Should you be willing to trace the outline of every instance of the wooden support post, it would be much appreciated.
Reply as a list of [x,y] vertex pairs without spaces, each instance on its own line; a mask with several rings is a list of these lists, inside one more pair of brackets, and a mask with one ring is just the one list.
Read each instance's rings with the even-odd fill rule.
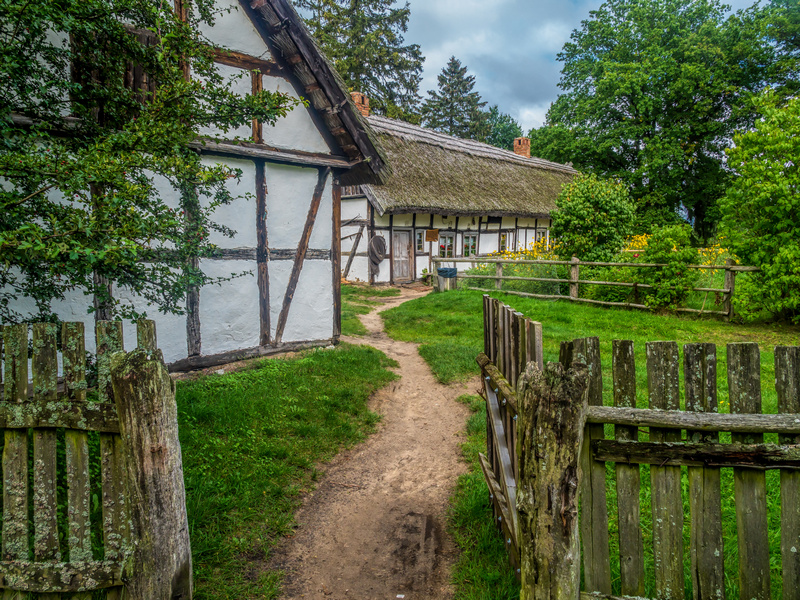
[[579,268],[580,260],[575,256],[573,256],[570,261],[571,262],[570,269],[570,284],[569,295],[571,299],[575,299],[579,298]]
[[[591,441],[604,439],[604,427],[600,423],[586,426],[580,457],[581,473],[580,488],[582,511],[580,523],[581,535],[583,543],[583,557],[585,588],[587,592],[611,593],[610,557],[605,463],[595,460],[591,448]],[[576,339],[573,344],[573,361],[587,365],[588,371],[588,382],[586,396],[588,406],[603,406],[602,391],[603,387],[599,340],[596,336],[591,338]]]
[[583,441],[586,407],[584,397],[588,379],[587,367],[576,363],[568,370],[558,363],[549,363],[543,372],[532,364],[527,368],[520,381],[517,451],[519,463],[519,478],[517,490],[521,576],[521,600],[564,599],[578,599],[580,590],[580,547],[578,522],[579,486],[579,450]]
[[181,452],[178,433],[175,387],[159,351],[151,352],[139,349],[127,354],[118,353],[113,356],[111,368],[114,395],[119,416],[127,484],[130,497],[130,514],[133,537],[137,540],[132,559],[132,566],[126,588],[126,597],[132,600],[190,600],[192,596],[192,567]]
[[[619,531],[619,544],[621,591],[622,595],[644,597],[645,591],[644,553],[640,509],[640,469],[638,465],[627,465],[619,463],[615,465],[617,482],[617,500]],[[621,408],[636,408],[636,379],[634,349],[634,343],[630,341],[614,340],[612,348],[612,361],[614,400],[614,406]],[[638,427],[615,426],[615,437],[616,441],[639,441]]]
[[332,196],[332,236],[331,259],[333,302],[334,309],[333,338],[335,343],[338,343],[341,333],[342,309],[341,284],[342,283],[341,264],[341,206],[342,188],[337,177],[334,180]]
[[[683,545],[683,507],[681,491],[681,468],[672,466],[651,466],[651,475],[654,567],[655,581],[654,597],[660,600],[684,600]],[[649,403],[651,409],[680,410],[679,359],[678,345],[674,342],[651,342],[646,344]],[[650,428],[650,442],[680,442],[681,431]]]
[[[767,509],[766,500],[766,480],[764,471],[744,468],[734,468],[734,487],[739,555],[739,575],[740,597],[750,600],[768,600],[771,596]],[[760,378],[760,351],[757,343],[736,343],[727,345],[728,383],[731,413],[743,413],[758,414],[762,412],[762,404]],[[763,443],[763,434],[747,433],[732,433],[732,442],[746,444]]]
[[723,311],[726,314],[725,321],[729,321],[734,317],[733,298],[735,291],[735,284],[736,272],[730,268],[736,264],[733,259],[727,259],[725,271],[723,288],[729,290],[724,296]]
[[503,263],[498,262],[496,265],[496,276],[497,278],[495,282],[495,286],[497,290],[501,290],[502,288],[503,267]]
[[143,319],[136,322],[137,332],[137,347],[147,351],[155,351],[158,347],[157,341],[156,326],[155,322],[151,320]]
[[[711,467],[688,467],[691,530],[690,539],[692,589],[694,593],[694,600],[717,600],[724,597],[725,588],[721,506],[720,468]],[[718,413],[717,392],[717,374],[716,345],[699,343],[684,345],[684,373],[686,410],[693,412]],[[719,433],[687,430],[688,441],[715,443],[719,441]]]
[[[800,588],[797,584],[800,580],[800,525],[800,472],[786,469],[781,471],[781,551],[783,594],[784,600],[800,600]],[[775,371],[779,413],[800,413],[800,347],[776,347],[775,352]],[[800,435],[780,436],[780,444],[800,444]]]

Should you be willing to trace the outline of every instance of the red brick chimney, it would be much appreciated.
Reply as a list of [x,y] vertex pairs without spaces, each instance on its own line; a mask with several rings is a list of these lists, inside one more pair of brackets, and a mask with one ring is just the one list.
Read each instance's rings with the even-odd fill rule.
[[530,158],[530,139],[526,137],[514,138],[514,153],[523,157]]
[[351,92],[351,97],[357,108],[361,114],[365,117],[369,117],[370,115],[369,98],[362,93],[358,92]]

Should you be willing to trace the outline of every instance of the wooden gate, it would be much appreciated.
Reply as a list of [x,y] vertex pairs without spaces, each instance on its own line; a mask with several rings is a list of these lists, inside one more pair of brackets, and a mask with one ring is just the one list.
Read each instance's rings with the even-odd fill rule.
[[[541,374],[540,351],[529,352],[530,345],[541,347],[539,327],[494,298],[484,297],[485,352],[478,357],[484,377],[488,429],[487,456],[481,457],[496,513],[514,564],[520,566],[524,599],[543,592],[541,585],[550,585],[550,597],[569,597],[580,588],[579,559],[583,562],[583,596],[605,597],[616,594],[683,600],[688,590],[693,599],[724,599],[726,578],[737,580],[741,598],[770,599],[773,588],[782,588],[783,599],[800,600],[800,378],[800,347],[778,347],[775,351],[775,385],[779,414],[762,414],[759,345],[741,342],[727,345],[729,414],[718,414],[716,345],[712,344],[685,344],[682,362],[685,410],[681,410],[679,346],[673,342],[648,342],[646,350],[649,409],[637,408],[634,349],[632,341],[613,341],[612,394],[604,403],[599,339],[587,338],[561,343],[560,366],[549,364]],[[732,468],[739,573],[725,573],[726,548],[723,542],[722,507],[732,500],[721,495],[721,469]],[[780,552],[771,554],[769,546],[765,470],[780,469]],[[617,504],[619,582],[612,586],[607,486],[614,484]],[[652,547],[645,549],[642,531],[641,465],[649,465]],[[564,432],[545,429],[563,424],[546,416],[566,407],[574,417],[575,443],[563,445]],[[781,586],[771,584],[771,562],[780,561]],[[568,489],[570,464],[577,467],[574,494]],[[645,554],[652,553],[652,574],[645,584]],[[550,526],[530,529],[531,523],[542,523],[540,512],[548,513]],[[779,444],[764,444],[764,433],[779,433]],[[606,439],[604,424],[614,424],[614,439]],[[569,376],[583,385],[558,387]],[[684,531],[689,539],[689,560],[684,560]],[[561,459],[562,469],[547,473],[545,467],[557,463]],[[720,432],[730,433],[730,443],[720,443]],[[541,490],[560,490],[557,494],[542,498]],[[606,463],[614,464],[613,477],[607,477]],[[649,440],[640,442],[644,428],[649,428]],[[522,366],[534,356],[536,368]],[[688,468],[688,479],[682,479],[681,467]],[[580,504],[579,520],[570,518]],[[533,490],[540,491],[540,498],[530,498]]]
[[[130,570],[155,543],[170,551],[177,549],[176,541],[160,537],[170,535],[169,529],[159,531],[161,519],[175,517],[164,510],[145,521],[133,515],[129,501],[134,497],[148,511],[150,501],[161,495],[144,476],[134,485],[131,480],[149,469],[148,478],[159,472],[148,468],[149,452],[136,459],[136,429],[148,422],[148,415],[130,416],[151,406],[124,407],[131,398],[114,399],[112,380],[120,382],[124,372],[111,368],[112,354],[125,370],[132,355],[113,354],[122,351],[122,323],[100,321],[97,326],[97,398],[87,399],[87,367],[83,323],[64,323],[60,329],[53,323],[33,323],[30,345],[27,324],[3,326],[1,347],[4,366],[3,396],[0,405],[0,424],[3,434],[2,483],[3,487],[2,558],[0,565],[0,588],[4,600],[20,600],[32,592],[36,598],[90,600],[96,590],[106,590],[106,599],[122,598],[124,586],[130,589],[126,597],[139,600],[167,600],[152,590],[149,599],[137,590],[137,574]],[[152,364],[169,378],[155,345],[155,327],[151,321],[140,322],[137,333],[143,369]],[[191,599],[191,559],[176,553],[189,564],[189,574],[170,572],[173,564],[158,564],[154,567],[177,581],[167,583],[183,593],[169,597]],[[152,397],[164,388],[136,373],[124,374]],[[164,445],[160,460],[169,464],[177,449]],[[161,481],[159,485],[184,491],[182,481]],[[155,437],[162,438],[170,432],[154,431]],[[174,403],[174,386],[172,396],[165,401]],[[181,513],[185,524],[185,501]]]

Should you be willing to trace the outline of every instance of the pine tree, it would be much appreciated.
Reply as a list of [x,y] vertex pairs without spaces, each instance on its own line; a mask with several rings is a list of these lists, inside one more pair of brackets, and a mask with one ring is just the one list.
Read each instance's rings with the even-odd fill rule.
[[404,6],[397,8],[393,0],[299,0],[295,3],[305,12],[307,25],[350,89],[368,95],[373,112],[413,121],[420,102],[419,87],[424,59],[418,44],[405,44],[403,35],[407,30],[410,8],[407,1]]
[[428,91],[428,96],[422,107],[423,124],[433,129],[458,137],[483,141],[489,133],[488,114],[482,110],[487,103],[481,99],[480,93],[473,91],[475,84],[475,75],[467,75],[467,67],[461,65],[460,61],[453,56],[438,77],[438,91]]

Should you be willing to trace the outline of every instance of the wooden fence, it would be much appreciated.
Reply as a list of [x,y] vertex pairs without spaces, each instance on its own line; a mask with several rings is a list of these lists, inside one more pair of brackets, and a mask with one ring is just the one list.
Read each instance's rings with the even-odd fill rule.
[[[633,341],[613,341],[613,407],[604,405],[599,339],[587,338],[562,343],[559,363],[541,368],[541,326],[489,296],[484,296],[485,349],[477,359],[482,369],[487,410],[487,455],[480,458],[512,563],[518,566],[523,585],[523,597],[575,598],[580,590],[580,556],[583,569],[582,597],[609,597],[612,591],[605,463],[615,464],[621,595],[645,596],[645,551],[641,523],[640,465],[650,465],[653,577],[649,591],[657,599],[683,600],[688,578],[694,599],[725,599],[725,577],[737,579],[742,600],[771,598],[770,560],[781,560],[783,600],[800,600],[800,403],[800,347],[775,348],[775,380],[779,414],[762,414],[759,345],[740,342],[727,345],[728,389],[731,414],[718,414],[716,345],[687,343],[683,349],[685,410],[680,410],[679,351],[675,342],[649,342],[646,347],[649,409],[636,409],[636,380]],[[725,573],[720,468],[733,468],[739,574]],[[780,468],[781,524],[780,558],[769,554],[765,472]],[[688,467],[689,549],[688,573],[684,565],[684,510],[681,467]],[[779,444],[764,444],[764,433],[779,433]],[[604,424],[614,424],[614,439],[605,439]],[[731,432],[731,443],[720,443],[719,432]],[[642,428],[649,428],[649,441],[639,441]]]
[[[571,261],[535,260],[513,260],[484,257],[471,257],[469,258],[432,258],[434,270],[445,265],[469,264],[473,267],[479,265],[487,264],[495,266],[495,275],[478,275],[459,272],[454,280],[469,280],[482,279],[493,280],[495,289],[514,295],[544,299],[563,299],[571,301],[606,306],[616,306],[650,310],[648,306],[637,301],[636,297],[639,290],[652,290],[657,286],[641,283],[631,282],[586,280],[580,278],[580,267],[613,267],[647,269],[659,269],[668,265],[653,263],[623,263],[585,262],[573,257]],[[701,308],[676,308],[677,312],[723,316],[730,319],[733,315],[733,307],[732,300],[735,293],[736,274],[744,272],[758,272],[760,268],[747,266],[737,266],[729,259],[725,265],[690,265],[690,269],[709,271],[724,271],[724,288],[710,288],[694,287],[691,291],[705,294]],[[568,279],[504,275],[504,267],[509,265],[568,266],[570,274]],[[616,302],[599,300],[580,297],[580,289],[582,285],[606,286],[631,288],[634,292],[634,301]],[[551,294],[540,294],[507,289],[503,288],[503,281],[521,281],[569,285],[569,295]],[[709,294],[722,295],[722,310],[706,310]],[[452,279],[445,283],[440,278],[439,290],[452,289]],[[469,287],[468,289],[487,291],[483,288]]]
[[100,321],[96,328],[97,400],[87,400],[87,366],[83,323],[34,323],[30,343],[28,324],[3,326],[0,348],[4,365],[0,419],[3,436],[2,476],[3,495],[0,594],[4,600],[28,598],[90,600],[96,590],[104,590],[107,599],[164,600],[191,599],[191,558],[188,553],[188,532],[177,429],[174,387],[156,345],[155,324],[148,320],[137,324],[138,351],[122,355],[122,322]]

